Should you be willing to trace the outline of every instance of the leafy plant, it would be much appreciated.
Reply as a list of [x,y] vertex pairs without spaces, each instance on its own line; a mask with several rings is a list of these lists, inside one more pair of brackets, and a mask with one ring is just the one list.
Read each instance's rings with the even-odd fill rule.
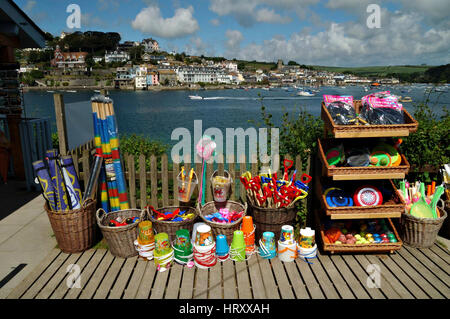
[[121,153],[124,154],[135,155],[135,161],[136,169],[139,170],[139,157],[142,153],[146,158],[146,169],[150,169],[150,156],[153,155],[159,157],[167,152],[169,146],[157,140],[151,140],[141,135],[133,134],[129,135],[120,135],[120,145]]
[[[413,172],[419,172],[426,167],[438,167],[443,164],[450,162],[450,113],[448,108],[443,108],[443,114],[439,116],[430,108],[427,102],[415,105],[415,109],[413,113],[414,117],[418,122],[419,126],[417,131],[406,138],[401,145],[402,150],[409,162],[414,168]],[[430,178],[428,173],[419,173],[417,177],[422,180],[429,182]]]

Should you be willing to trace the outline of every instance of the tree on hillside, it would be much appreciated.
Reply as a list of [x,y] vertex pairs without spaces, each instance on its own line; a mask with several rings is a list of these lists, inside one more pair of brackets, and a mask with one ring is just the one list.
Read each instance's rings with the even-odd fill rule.
[[291,66],[300,65],[296,62],[291,60],[291,61],[288,62],[288,65]]

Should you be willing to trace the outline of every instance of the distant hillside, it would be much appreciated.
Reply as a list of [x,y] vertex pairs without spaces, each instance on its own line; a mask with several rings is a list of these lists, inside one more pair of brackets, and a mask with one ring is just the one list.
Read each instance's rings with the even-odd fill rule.
[[404,66],[378,66],[356,67],[339,67],[317,66],[313,66],[314,69],[319,70],[323,70],[333,72],[337,72],[369,77],[384,77],[388,76],[392,74],[405,74],[422,73],[422,74],[430,68],[430,66],[414,66],[406,65]]

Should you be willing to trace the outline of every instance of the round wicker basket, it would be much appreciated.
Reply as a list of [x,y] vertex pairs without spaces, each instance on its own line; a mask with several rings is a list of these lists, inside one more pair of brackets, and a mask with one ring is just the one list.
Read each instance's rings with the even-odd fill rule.
[[[222,234],[226,236],[228,244],[231,244],[232,239],[234,231],[239,230],[243,217],[246,216],[247,210],[247,203],[243,204],[233,201],[229,200],[225,202],[216,202],[212,201],[207,203],[203,206],[201,208],[199,204],[197,208],[200,213],[199,215],[203,222],[209,225],[213,231],[214,236]],[[226,208],[232,211],[241,212],[239,211],[244,211],[243,215],[239,219],[232,223],[228,224],[222,223],[218,223],[207,220],[204,216],[215,213],[222,208]]]
[[282,225],[292,223],[295,219],[297,210],[295,206],[288,208],[263,208],[253,205],[247,196],[247,202],[249,206],[249,213],[253,218],[255,223],[270,224]]
[[108,225],[111,220],[114,220],[120,217],[126,219],[128,218],[139,217],[141,221],[146,220],[146,214],[145,210],[131,209],[115,211],[107,213],[101,208],[97,210],[96,217],[97,223],[104,237],[108,244],[109,249],[112,255],[119,257],[126,258],[134,256],[138,254],[134,246],[134,242],[138,236],[138,222],[124,226],[114,227],[109,227]]
[[180,229],[186,229],[192,232],[194,222],[198,215],[198,212],[195,208],[187,206],[170,206],[166,207],[158,208],[156,210],[162,213],[172,212],[179,207],[180,211],[187,210],[186,214],[194,214],[194,217],[191,219],[177,222],[157,220],[153,211],[147,207],[147,214],[150,220],[153,224],[153,228],[158,234],[163,232],[169,234],[169,240],[171,241],[175,240],[176,235],[176,231]]
[[84,251],[92,246],[96,238],[95,216],[96,200],[89,200],[79,209],[66,212],[59,212],[51,211],[46,203],[43,207],[46,211],[59,247],[64,253],[75,253]]
[[413,216],[409,214],[403,213],[401,218],[400,225],[400,229],[403,242],[409,246],[417,248],[426,248],[431,247],[434,243],[443,223],[447,216],[447,213],[443,210],[439,208],[440,215],[441,217],[436,219],[430,218],[418,218]]

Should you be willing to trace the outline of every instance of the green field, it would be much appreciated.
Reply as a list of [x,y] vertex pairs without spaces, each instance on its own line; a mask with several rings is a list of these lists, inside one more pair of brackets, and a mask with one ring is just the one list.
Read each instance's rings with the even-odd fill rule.
[[333,72],[344,73],[350,73],[361,76],[365,76],[369,77],[373,76],[378,77],[378,76],[382,77],[391,74],[402,74],[423,73],[427,70],[433,66],[412,66],[407,65],[403,66],[378,66],[356,67],[340,67],[318,66],[311,66],[316,70],[321,70]]

